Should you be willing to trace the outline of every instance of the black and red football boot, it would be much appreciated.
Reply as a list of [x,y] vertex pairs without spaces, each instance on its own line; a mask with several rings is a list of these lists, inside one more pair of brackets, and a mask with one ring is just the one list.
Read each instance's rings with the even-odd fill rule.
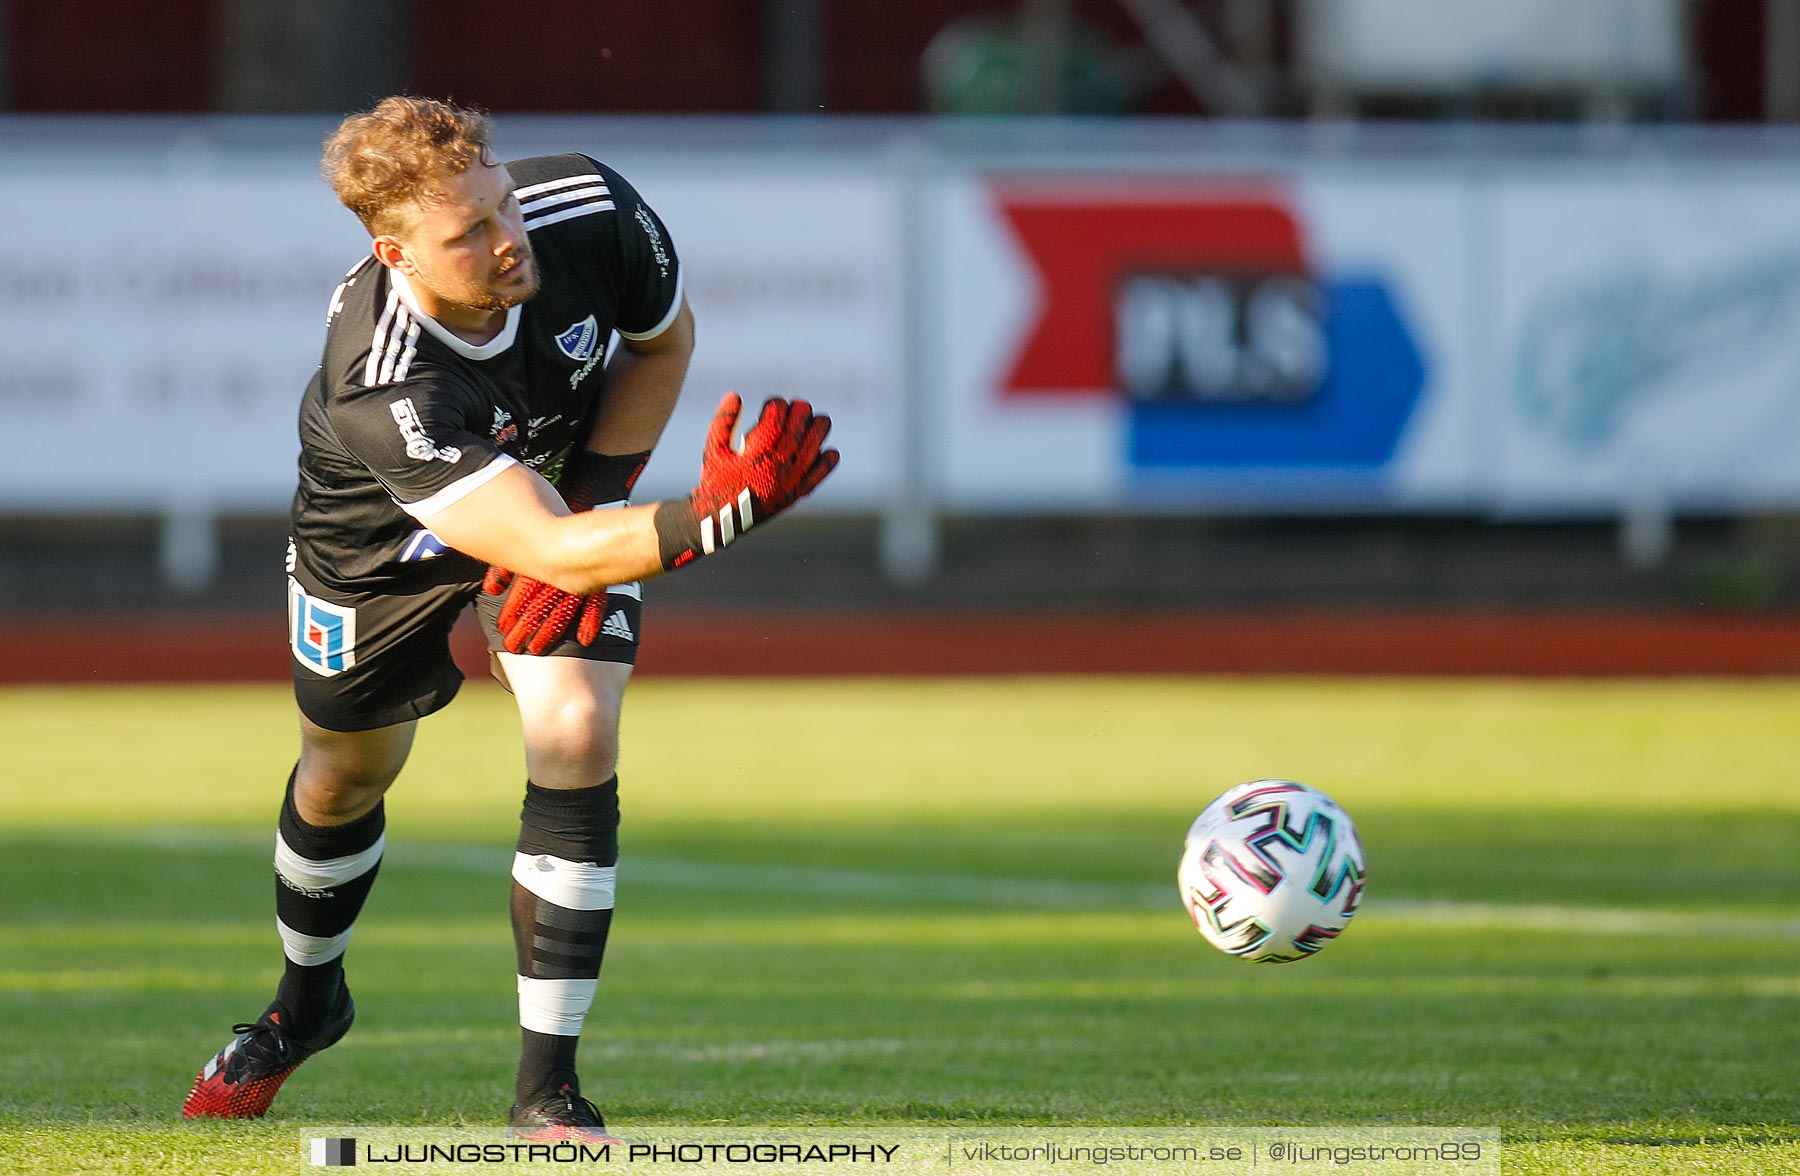
[[513,1106],[510,1115],[510,1132],[514,1137],[532,1142],[569,1142],[597,1145],[624,1145],[624,1141],[609,1133],[599,1112],[593,1103],[579,1094],[574,1087],[565,1084],[555,1092],[532,1103]]
[[234,1038],[201,1069],[182,1105],[183,1118],[211,1117],[232,1119],[261,1117],[267,1111],[284,1081],[309,1057],[338,1042],[350,1028],[356,1011],[347,987],[341,988],[341,1002],[318,1033],[302,1039],[289,1033],[290,1013],[280,1001],[273,1001],[257,1021],[233,1025]]

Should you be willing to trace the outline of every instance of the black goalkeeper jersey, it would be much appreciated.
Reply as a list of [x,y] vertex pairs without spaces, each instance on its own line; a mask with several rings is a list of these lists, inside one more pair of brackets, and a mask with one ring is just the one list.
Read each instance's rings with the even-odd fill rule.
[[404,277],[365,256],[332,295],[323,358],[300,403],[299,486],[292,506],[295,554],[320,581],[345,591],[383,590],[480,578],[482,564],[439,543],[429,530],[430,516],[520,462],[555,482],[569,453],[587,440],[605,386],[604,357],[613,330],[630,340],[652,338],[671,325],[681,306],[681,272],[672,243],[660,219],[618,173],[582,154],[528,158],[508,163],[540,273],[541,287],[534,298],[507,311],[503,330],[487,345],[470,345],[418,310]]

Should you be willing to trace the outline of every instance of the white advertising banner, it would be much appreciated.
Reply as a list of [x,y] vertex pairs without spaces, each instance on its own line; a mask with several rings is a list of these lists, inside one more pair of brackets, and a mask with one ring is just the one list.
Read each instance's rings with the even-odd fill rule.
[[1638,508],[1703,510],[1800,504],[1800,186],[1793,166],[1601,169],[1581,161],[1509,169],[1297,163],[1280,171],[1095,178],[1092,172],[1022,178],[968,173],[943,183],[932,211],[940,230],[939,373],[946,422],[940,478],[949,502],[972,509],[1471,510],[1542,516]]
[[616,163],[668,224],[685,265],[686,293],[696,318],[697,345],[681,403],[638,489],[645,500],[686,492],[698,476],[702,440],[721,394],[732,389],[743,395],[747,426],[767,396],[808,399],[833,419],[831,440],[847,457],[810,503],[809,509],[872,509],[897,475],[892,438],[900,429],[898,266],[893,196],[884,174],[811,170],[803,177],[730,167],[727,181],[714,170]]
[[[0,177],[0,205],[33,213],[13,220],[0,256],[0,419],[6,420],[0,474],[0,509],[140,512],[284,509],[294,489],[297,404],[322,347],[326,306],[345,269],[367,250],[367,237],[317,176],[315,155],[297,151],[237,176],[227,166],[106,169],[72,149],[38,160],[13,157]],[[681,168],[623,169],[667,221],[686,267],[686,288],[698,324],[698,345],[683,401],[642,486],[651,497],[692,487],[710,414],[725,389],[742,392],[751,415],[767,394],[810,398],[834,416],[834,436],[851,459],[818,495],[815,509],[870,509],[893,475],[886,436],[899,412],[894,373],[898,352],[892,197],[884,176],[815,170],[802,181],[735,166],[728,182],[691,159]]]
[[[640,490],[649,497],[691,486],[708,417],[722,392],[807,397],[832,415],[844,461],[813,509],[855,511],[1299,510],[1488,510],[1527,514],[1800,505],[1800,165],[1681,148],[1648,162],[1561,156],[1270,153],[1211,168],[1109,165],[1103,143],[1004,172],[982,154],[948,152],[909,172],[876,136],[847,151],[783,143],[763,151],[713,129],[684,142],[678,126],[609,152],[603,126],[577,119],[536,127],[530,150],[591,148],[631,179],[666,220],[682,255],[699,338],[685,397]],[[63,124],[3,153],[0,202],[30,213],[7,222],[0,271],[0,510],[282,511],[293,489],[296,403],[318,357],[329,293],[367,240],[316,174],[316,141],[301,133],[240,158],[155,122],[168,146]]]
[[298,396],[319,360],[328,297],[367,239],[307,166],[285,176],[116,172],[65,179],[29,168],[0,177],[0,205],[32,212],[13,220],[0,259],[0,414],[6,422],[6,459],[0,462],[0,500],[13,507],[153,513],[172,506],[279,509],[294,491]]
[[1500,379],[1489,402],[1492,446],[1478,457],[1496,503],[1519,512],[1631,501],[1706,507],[1800,502],[1800,200],[1800,168],[1750,174],[1723,173],[1517,179],[1498,185],[1494,280]]

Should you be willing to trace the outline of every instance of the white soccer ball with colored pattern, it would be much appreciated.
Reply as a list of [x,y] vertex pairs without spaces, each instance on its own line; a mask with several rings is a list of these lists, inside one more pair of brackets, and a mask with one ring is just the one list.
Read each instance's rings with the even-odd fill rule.
[[1237,785],[1202,810],[1189,831],[1177,873],[1181,898],[1202,937],[1225,953],[1252,962],[1285,962],[1307,958],[1342,933],[1359,905],[1365,874],[1364,856],[1350,817],[1325,793],[1293,780],[1265,779]]

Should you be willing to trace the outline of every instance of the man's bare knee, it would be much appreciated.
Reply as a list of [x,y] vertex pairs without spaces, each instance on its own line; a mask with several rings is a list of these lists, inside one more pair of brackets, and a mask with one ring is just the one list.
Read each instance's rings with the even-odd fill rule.
[[619,754],[618,731],[622,699],[632,671],[629,664],[559,658],[535,658],[504,654],[499,659],[510,677],[522,723],[528,772],[533,783],[552,789],[580,789],[602,784],[615,773]]
[[398,775],[410,750],[416,724],[411,722],[371,731],[357,732],[334,732],[319,727],[302,717],[302,749],[295,777],[295,806],[302,819],[310,824],[329,826],[350,822],[372,810]]
[[545,788],[579,788],[602,783],[616,772],[618,753],[617,712],[591,698],[570,699],[532,724],[527,737],[527,760],[532,780]]

